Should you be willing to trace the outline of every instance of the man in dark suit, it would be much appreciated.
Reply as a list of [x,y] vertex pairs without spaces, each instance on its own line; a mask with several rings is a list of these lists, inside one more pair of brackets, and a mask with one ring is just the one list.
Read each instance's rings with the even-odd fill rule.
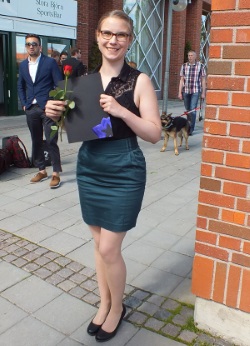
[[62,68],[63,70],[64,66],[68,65],[72,66],[73,70],[71,76],[70,74],[70,78],[77,77],[87,74],[87,66],[85,65],[80,61],[81,57],[81,50],[77,48],[72,48],[71,51],[71,57],[67,59],[62,61]]
[[46,142],[47,142],[51,158],[53,169],[52,178],[50,184],[50,188],[56,188],[60,186],[60,178],[59,174],[62,170],[61,165],[60,152],[57,144],[58,136],[57,134],[51,137],[51,126],[56,124],[52,120],[45,115],[45,105],[49,97],[50,90],[54,89],[58,82],[63,79],[62,75],[54,59],[46,56],[42,52],[41,41],[39,36],[35,34],[28,34],[25,38],[25,46],[29,57],[20,63],[19,69],[18,88],[18,93],[23,109],[26,114],[27,123],[31,134],[32,144],[32,155],[35,166],[39,168],[39,172],[31,179],[31,183],[35,183],[40,182],[48,178],[46,170],[45,160],[43,148],[43,131],[45,134]]

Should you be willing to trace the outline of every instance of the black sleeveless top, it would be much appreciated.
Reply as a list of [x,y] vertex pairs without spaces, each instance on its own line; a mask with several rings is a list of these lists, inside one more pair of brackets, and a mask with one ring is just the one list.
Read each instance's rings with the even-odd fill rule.
[[[125,62],[118,77],[113,77],[109,83],[104,93],[114,97],[118,103],[126,108],[133,113],[140,117],[139,109],[137,107],[134,102],[134,91],[137,79],[141,72],[131,67]],[[110,115],[113,133],[113,137],[105,139],[103,140],[113,140],[122,139],[130,137],[135,137],[136,135],[126,124],[122,119]]]

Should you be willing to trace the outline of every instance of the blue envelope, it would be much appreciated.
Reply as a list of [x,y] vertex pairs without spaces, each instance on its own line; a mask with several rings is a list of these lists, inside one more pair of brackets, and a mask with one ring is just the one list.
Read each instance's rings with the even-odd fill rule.
[[[68,79],[67,89],[73,92],[68,94],[70,99],[75,101],[75,108],[69,111],[69,112],[65,119],[65,127],[69,143],[86,141],[91,140],[109,137],[113,137],[112,127],[109,114],[103,111],[100,105],[100,94],[104,93],[100,73],[94,73],[89,75]],[[59,83],[59,87],[64,88],[64,81]]]

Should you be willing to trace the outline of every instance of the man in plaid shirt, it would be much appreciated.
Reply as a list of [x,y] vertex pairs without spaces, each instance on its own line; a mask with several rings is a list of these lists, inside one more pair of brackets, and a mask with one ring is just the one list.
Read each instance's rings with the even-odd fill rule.
[[[188,51],[188,62],[183,64],[181,68],[180,75],[181,77],[179,87],[179,92],[178,97],[180,100],[184,99],[184,104],[186,111],[189,111],[196,108],[198,103],[199,98],[203,99],[205,98],[206,82],[206,74],[204,66],[202,63],[196,61],[196,53],[193,51]],[[196,111],[192,111],[194,112],[189,113],[187,117],[189,121],[191,126],[190,131],[191,136],[195,128],[196,116]]]

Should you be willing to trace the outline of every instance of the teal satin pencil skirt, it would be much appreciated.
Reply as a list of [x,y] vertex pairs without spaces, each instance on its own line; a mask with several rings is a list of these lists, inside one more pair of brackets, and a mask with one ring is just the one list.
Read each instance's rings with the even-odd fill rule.
[[77,164],[77,179],[81,209],[84,221],[89,225],[101,227],[114,232],[122,232],[127,231],[135,226],[138,215],[141,208],[146,182],[146,165],[144,156],[138,144],[136,136],[131,138],[116,140],[95,140],[84,142],[79,150]]

